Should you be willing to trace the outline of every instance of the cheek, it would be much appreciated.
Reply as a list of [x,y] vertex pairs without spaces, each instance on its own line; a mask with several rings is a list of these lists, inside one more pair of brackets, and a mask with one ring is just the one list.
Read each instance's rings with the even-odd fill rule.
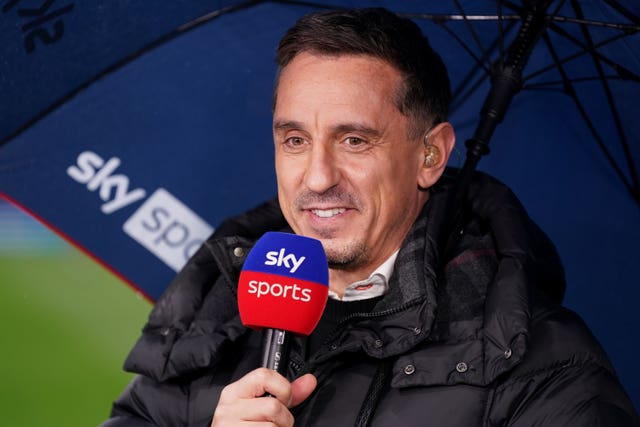
[[296,170],[296,163],[289,160],[286,156],[280,155],[276,155],[275,164],[276,177],[277,179],[279,189],[288,189],[292,184],[295,180]]
[[378,178],[377,187],[371,190],[378,194],[382,204],[381,209],[385,211],[389,210],[394,211],[409,209],[412,205],[415,199],[419,196],[418,181],[418,173],[415,163],[409,164],[407,161],[396,165],[392,165],[388,171]]
[[293,203],[297,195],[301,189],[301,172],[295,161],[289,161],[285,158],[280,158],[276,157],[275,170],[276,168],[277,189],[278,197],[282,212],[286,214],[287,220],[292,221],[291,215],[295,210],[293,206]]
[[277,193],[279,202],[281,206],[281,209],[284,213],[292,209],[293,201],[295,197],[294,192],[291,185],[288,185],[286,180],[278,178],[277,185]]

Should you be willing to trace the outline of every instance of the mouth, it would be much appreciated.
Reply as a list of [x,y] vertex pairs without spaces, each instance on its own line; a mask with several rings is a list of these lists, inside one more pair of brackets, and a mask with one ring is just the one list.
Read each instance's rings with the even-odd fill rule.
[[331,218],[341,214],[345,212],[347,208],[332,208],[330,209],[311,209],[311,212],[318,217],[323,218]]

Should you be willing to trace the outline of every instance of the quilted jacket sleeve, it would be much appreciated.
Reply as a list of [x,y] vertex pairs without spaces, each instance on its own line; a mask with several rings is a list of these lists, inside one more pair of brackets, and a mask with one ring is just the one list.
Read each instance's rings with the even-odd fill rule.
[[157,426],[161,420],[177,422],[176,418],[183,418],[181,425],[185,425],[184,420],[187,414],[188,394],[181,391],[179,386],[159,383],[143,376],[137,376],[127,387],[114,404],[111,413],[111,418],[101,425],[101,427],[144,427]]
[[637,412],[621,385],[603,350],[579,317],[568,309],[558,308],[535,317],[530,338],[530,351],[522,364],[496,388],[489,406],[491,425],[507,425],[513,427],[548,426],[612,426],[623,427],[640,426]]
[[639,421],[629,400],[620,387],[617,380],[606,370],[594,364],[570,361],[546,372],[539,372],[527,377],[522,377],[497,391],[494,410],[504,414],[494,419],[498,423],[491,425],[508,425],[513,427],[546,426],[640,426]]

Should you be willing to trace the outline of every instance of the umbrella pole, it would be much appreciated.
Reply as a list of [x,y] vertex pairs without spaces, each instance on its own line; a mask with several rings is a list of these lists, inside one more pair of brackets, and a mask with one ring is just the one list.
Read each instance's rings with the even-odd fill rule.
[[514,41],[507,50],[506,60],[499,60],[491,67],[491,88],[486,98],[480,113],[480,121],[472,137],[466,141],[467,153],[464,164],[459,173],[454,197],[452,201],[454,214],[450,218],[450,227],[445,227],[449,232],[444,234],[444,253],[449,252],[457,239],[450,237],[458,234],[453,231],[462,230],[467,214],[467,193],[477,165],[482,157],[490,152],[489,142],[496,128],[502,121],[513,98],[522,88],[522,72],[531,55],[533,49],[547,27],[547,9],[553,0],[543,0],[539,1],[524,1],[525,7],[522,12],[522,23]]

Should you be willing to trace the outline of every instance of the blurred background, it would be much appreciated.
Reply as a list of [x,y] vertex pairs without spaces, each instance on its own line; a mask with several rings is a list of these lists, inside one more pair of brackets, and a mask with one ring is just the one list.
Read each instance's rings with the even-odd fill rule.
[[3,426],[96,426],[108,417],[111,404],[133,376],[122,371],[123,361],[137,338],[151,308],[150,304],[114,275],[20,210],[0,199],[0,335],[3,339],[0,356],[0,410]]

